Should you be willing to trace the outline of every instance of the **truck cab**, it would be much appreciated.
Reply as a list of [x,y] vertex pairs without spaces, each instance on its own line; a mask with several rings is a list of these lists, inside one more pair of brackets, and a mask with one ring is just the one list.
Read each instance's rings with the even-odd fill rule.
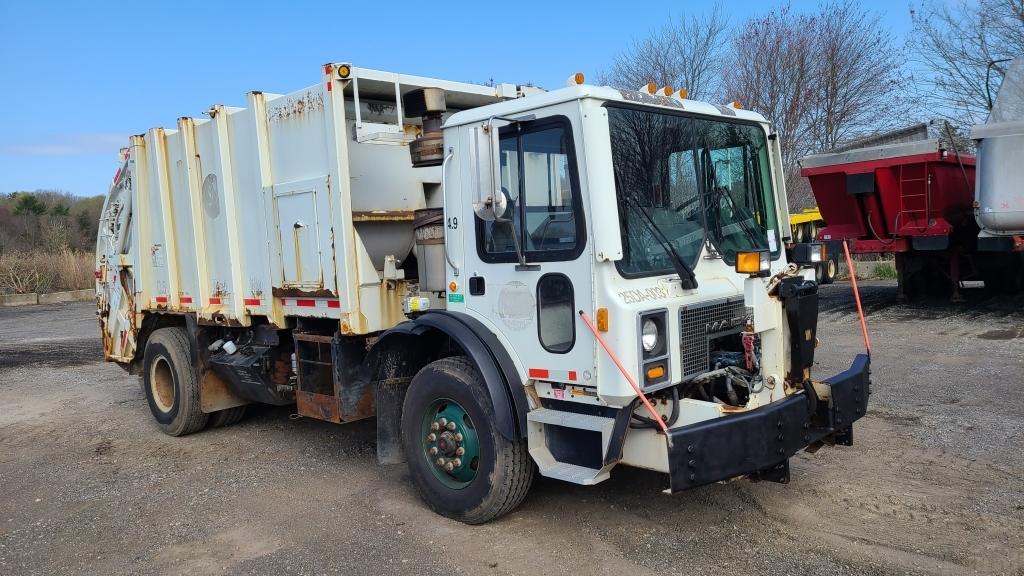
[[[801,449],[852,442],[852,424],[866,412],[870,384],[868,355],[857,355],[848,371],[825,378],[812,374],[817,337],[817,284],[796,266],[822,261],[821,245],[799,244],[791,251],[800,262],[787,262],[788,217],[777,137],[764,117],[736,106],[701,103],[669,89],[622,90],[586,84],[580,73],[552,92],[508,85],[486,87],[394,75],[338,63],[325,65],[321,84],[287,96],[250,94],[250,110],[216,107],[210,121],[181,121],[180,131],[136,136],[106,206],[98,242],[97,283],[99,313],[106,356],[141,374],[150,408],[164,432],[177,436],[233,420],[246,403],[296,404],[298,414],[340,423],[376,416],[378,461],[406,464],[423,500],[439,513],[470,523],[484,522],[512,510],[525,496],[536,470],[545,476],[588,486],[606,480],[617,465],[635,466],[667,474],[669,493],[741,476],[787,482],[789,457]],[[182,221],[192,221],[185,241],[173,237]],[[181,288],[194,276],[200,293],[194,296]],[[216,159],[212,181],[200,160]],[[387,109],[398,119],[388,125],[380,118]],[[365,100],[391,97],[388,107]]]
[[[618,463],[671,473],[671,490],[691,487],[741,473],[781,474],[793,439],[811,444],[822,438],[803,424],[775,417],[787,399],[833,401],[829,384],[814,381],[810,374],[816,342],[816,287],[786,262],[787,212],[776,139],[764,117],[734,106],[716,106],[662,94],[572,84],[560,90],[461,112],[444,123],[446,244],[449,280],[445,313],[468,317],[492,333],[514,363],[516,375],[527,388],[530,409],[526,415],[530,451],[544,475],[584,484],[601,482]],[[862,357],[844,378],[861,401],[867,398],[867,361]],[[630,376],[641,393],[652,398],[656,418],[640,407]],[[845,441],[850,426],[827,425]],[[852,419],[863,415],[864,403],[848,407]],[[668,435],[654,421],[664,422]]]

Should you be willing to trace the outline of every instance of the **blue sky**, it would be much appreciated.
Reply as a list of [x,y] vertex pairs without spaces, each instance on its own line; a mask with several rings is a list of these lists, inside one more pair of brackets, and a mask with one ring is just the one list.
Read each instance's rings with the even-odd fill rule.
[[[247,91],[290,92],[317,82],[324,62],[348,60],[360,66],[464,81],[530,83],[557,88],[576,70],[594,78],[630,40],[658,27],[670,17],[702,9],[711,3],[661,1],[576,4],[556,1],[403,3],[399,2],[207,2],[139,0],[132,2],[48,2],[41,0],[0,0],[0,193],[26,189],[60,189],[82,196],[104,194],[127,136],[157,125],[174,126],[177,116],[200,116],[212,104],[242,105]],[[909,7],[905,3],[873,0],[861,3],[883,14],[886,25],[902,40],[910,26]],[[777,3],[735,0],[723,4],[734,22],[767,11]],[[812,10],[817,2],[791,1],[794,10]]]

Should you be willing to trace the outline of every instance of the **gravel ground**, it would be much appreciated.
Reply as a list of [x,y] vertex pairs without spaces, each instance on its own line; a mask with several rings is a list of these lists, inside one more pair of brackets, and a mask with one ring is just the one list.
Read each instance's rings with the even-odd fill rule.
[[[580,487],[539,478],[523,505],[508,517],[474,528],[433,515],[417,499],[404,467],[375,465],[373,420],[345,426],[292,418],[287,408],[255,407],[239,425],[177,439],[162,435],[152,422],[136,378],[103,361],[90,303],[0,310],[0,574],[566,574],[972,574],[1024,574],[1024,404],[1018,398],[1024,375],[1024,299],[989,301],[981,290],[967,290],[970,304],[899,305],[892,283],[869,283],[863,289],[874,353],[874,391],[868,416],[856,426],[855,445],[795,456],[790,485],[735,481],[666,497],[663,475],[623,468],[597,487]],[[863,346],[848,285],[823,286],[817,375],[840,372]]]

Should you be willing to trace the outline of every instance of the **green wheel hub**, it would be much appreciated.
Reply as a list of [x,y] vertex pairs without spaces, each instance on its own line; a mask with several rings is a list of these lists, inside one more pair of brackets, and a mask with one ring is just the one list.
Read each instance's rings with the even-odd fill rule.
[[424,415],[422,429],[422,447],[429,466],[434,475],[447,486],[454,489],[461,489],[469,485],[476,476],[480,458],[480,445],[474,424],[465,409],[455,401],[448,399],[440,399],[430,405]]

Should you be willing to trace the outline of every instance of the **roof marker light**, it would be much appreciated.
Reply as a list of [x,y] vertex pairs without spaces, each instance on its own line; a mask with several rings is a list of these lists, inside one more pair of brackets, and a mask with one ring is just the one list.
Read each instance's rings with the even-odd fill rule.
[[685,88],[681,88],[678,92],[678,97],[681,99],[687,99],[689,95],[687,88],[683,87]]
[[674,88],[670,85],[666,85],[663,89],[663,94],[666,96],[670,96],[675,92]]
[[656,93],[657,89],[657,85],[653,82],[649,82],[646,86],[646,89],[648,93],[652,95]]

